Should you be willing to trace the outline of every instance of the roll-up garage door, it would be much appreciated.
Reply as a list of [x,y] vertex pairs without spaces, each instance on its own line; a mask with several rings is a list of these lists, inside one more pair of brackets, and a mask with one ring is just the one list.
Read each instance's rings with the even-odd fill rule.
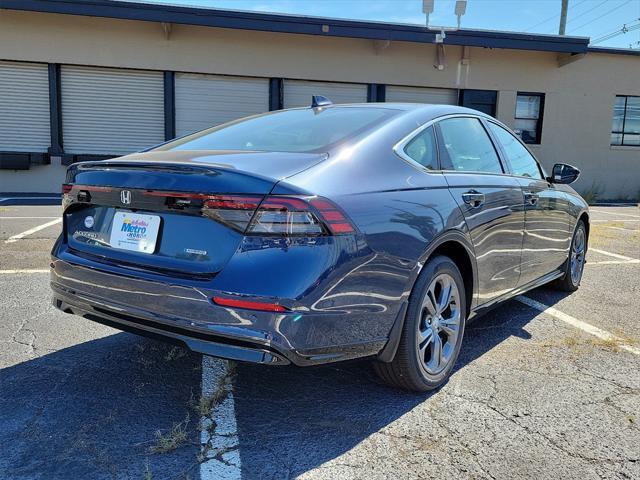
[[458,91],[454,89],[426,88],[420,87],[395,86],[388,85],[386,88],[386,102],[392,102],[415,103],[439,104],[458,105]]
[[311,95],[321,95],[327,97],[335,104],[342,103],[362,103],[367,102],[367,86],[363,84],[335,83],[310,81],[284,80],[284,108],[311,106]]
[[269,111],[269,79],[178,73],[175,78],[176,126],[176,134],[180,136],[239,118],[264,112]]
[[0,151],[25,152],[46,152],[50,144],[50,117],[49,104],[48,69],[46,64],[38,64],[0,61]]
[[164,85],[162,72],[74,66],[61,66],[61,79],[63,138],[65,152],[80,154],[124,154],[139,150],[164,141]]

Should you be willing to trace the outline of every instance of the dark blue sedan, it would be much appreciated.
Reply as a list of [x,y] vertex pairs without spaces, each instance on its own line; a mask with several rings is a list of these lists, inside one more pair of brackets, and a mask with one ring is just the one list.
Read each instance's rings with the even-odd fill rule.
[[517,136],[492,117],[461,107],[412,104],[358,104],[337,106],[314,96],[314,106],[249,117],[175,140],[146,151],[111,160],[73,164],[63,185],[64,229],[52,251],[51,280],[55,307],[113,327],[182,344],[198,352],[229,359],[277,365],[312,365],[370,356],[380,377],[394,386],[420,391],[436,388],[447,380],[459,353],[466,322],[508,298],[551,281],[566,291],[576,290],[580,284],[589,234],[589,213],[585,202],[569,185],[580,173],[570,165],[556,164],[549,177]]

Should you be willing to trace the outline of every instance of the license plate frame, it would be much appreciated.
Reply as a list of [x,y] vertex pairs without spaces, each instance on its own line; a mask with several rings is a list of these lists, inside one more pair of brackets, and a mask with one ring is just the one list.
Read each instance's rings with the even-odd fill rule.
[[146,214],[130,212],[130,211],[117,210],[113,215],[109,244],[112,248],[140,253],[149,254],[155,253],[157,241],[159,236],[161,223],[161,217],[157,215]]

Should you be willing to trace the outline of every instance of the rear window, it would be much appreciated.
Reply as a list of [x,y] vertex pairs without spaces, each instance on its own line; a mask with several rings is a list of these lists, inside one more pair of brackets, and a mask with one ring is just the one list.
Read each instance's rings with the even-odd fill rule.
[[161,146],[154,150],[232,150],[298,152],[322,152],[339,143],[354,137],[370,129],[399,112],[400,111],[387,108],[331,107],[324,109],[300,109],[277,112],[244,119],[225,124],[190,135]]

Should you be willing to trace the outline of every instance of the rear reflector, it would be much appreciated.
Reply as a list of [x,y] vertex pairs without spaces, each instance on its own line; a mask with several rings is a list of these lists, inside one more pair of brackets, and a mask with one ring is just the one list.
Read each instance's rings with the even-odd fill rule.
[[274,312],[284,312],[288,310],[287,308],[281,305],[277,304],[250,301],[220,297],[213,297],[213,302],[218,305],[227,307],[231,307],[254,310]]

